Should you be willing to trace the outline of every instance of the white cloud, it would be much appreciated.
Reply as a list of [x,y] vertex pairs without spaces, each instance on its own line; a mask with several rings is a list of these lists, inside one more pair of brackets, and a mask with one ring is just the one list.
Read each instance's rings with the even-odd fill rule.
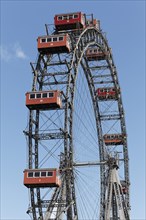
[[12,55],[8,50],[8,48],[4,46],[0,46],[0,58],[5,61],[9,61],[12,57]]
[[27,55],[25,53],[22,49],[19,43],[15,43],[14,45],[3,46],[2,44],[0,47],[0,56],[1,60],[8,62],[9,61],[15,58],[19,59],[23,59],[23,60],[27,59]]
[[22,59],[26,59],[26,55],[25,54],[21,49],[17,49],[16,51],[16,55],[17,57]]
[[28,57],[26,55],[19,44],[17,42],[14,46],[14,50],[16,57],[21,59],[25,59]]

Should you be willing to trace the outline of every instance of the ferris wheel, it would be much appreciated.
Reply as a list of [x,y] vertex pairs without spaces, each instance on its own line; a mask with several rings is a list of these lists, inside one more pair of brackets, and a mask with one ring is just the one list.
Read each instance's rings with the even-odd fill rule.
[[32,90],[26,93],[26,105],[29,110],[29,116],[28,125],[24,132],[27,138],[28,150],[28,167],[24,171],[24,185],[29,189],[29,206],[27,212],[33,220],[126,220],[130,219],[129,214],[130,209],[129,198],[129,176],[127,138],[124,111],[116,67],[113,59],[112,52],[105,35],[100,28],[100,21],[89,15],[79,12],[74,13],[54,15],[54,29],[50,34],[48,25],[46,25],[46,36],[38,36],[37,45],[39,54],[36,63],[31,63],[33,75]]

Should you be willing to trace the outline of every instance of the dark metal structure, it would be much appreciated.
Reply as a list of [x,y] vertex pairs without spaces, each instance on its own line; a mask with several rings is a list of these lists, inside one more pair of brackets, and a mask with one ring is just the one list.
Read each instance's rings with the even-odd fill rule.
[[[126,220],[130,219],[129,214],[130,207],[129,202],[129,176],[127,138],[124,111],[116,67],[113,58],[111,49],[104,34],[99,26],[93,25],[93,15],[89,16],[85,15],[85,22],[91,25],[85,25],[83,29],[76,22],[76,27],[72,30],[67,29],[63,30],[57,29],[51,33],[54,36],[67,33],[70,37],[71,47],[70,53],[64,53],[60,52],[51,54],[39,53],[36,63],[31,63],[33,75],[32,91],[45,91],[56,90],[61,91],[62,107],[58,109],[40,109],[33,110],[29,109],[29,116],[28,127],[24,132],[27,138],[28,148],[28,165],[27,169],[59,168],[61,177],[61,186],[52,188],[38,187],[33,187],[29,189],[30,193],[30,203],[27,213],[31,216],[33,220],[79,220],[83,219],[102,220]],[[104,134],[124,134],[124,138],[121,144],[112,145],[104,143]],[[97,94],[97,88],[114,88],[117,92],[116,98],[108,99],[108,97],[101,100]],[[90,48],[100,49],[106,56],[101,59],[87,59],[85,51]],[[120,178],[125,182],[126,193],[122,193],[122,187],[120,182]],[[46,24],[47,36],[49,32],[48,26]]]

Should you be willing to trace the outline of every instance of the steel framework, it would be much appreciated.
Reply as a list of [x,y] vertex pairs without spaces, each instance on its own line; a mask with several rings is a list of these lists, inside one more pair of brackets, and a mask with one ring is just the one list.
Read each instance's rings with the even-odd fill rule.
[[[113,58],[111,49],[103,32],[92,26],[84,29],[79,29],[72,31],[66,31],[70,36],[72,49],[69,54],[61,53],[63,54],[46,55],[38,54],[37,62],[31,64],[33,75],[32,91],[56,89],[62,91],[63,107],[59,110],[51,110],[47,111],[37,110],[29,110],[29,119],[27,128],[24,132],[27,138],[28,148],[28,169],[38,169],[44,167],[59,167],[61,175],[61,187],[52,189],[30,188],[30,202],[27,213],[31,216],[33,220],[61,220],[65,219],[70,220],[92,219],[109,220],[126,220],[130,219],[129,214],[130,207],[129,202],[129,176],[127,138],[124,111],[116,67]],[[105,146],[102,135],[115,132],[124,134],[125,139],[122,146]],[[115,87],[118,92],[118,96],[116,100],[101,101],[98,98],[96,90],[102,87]],[[93,46],[108,54],[105,60],[101,60],[91,61],[87,60],[85,53],[88,48]],[[119,176],[125,181],[127,192],[123,194]],[[59,34],[59,30],[51,33]]]

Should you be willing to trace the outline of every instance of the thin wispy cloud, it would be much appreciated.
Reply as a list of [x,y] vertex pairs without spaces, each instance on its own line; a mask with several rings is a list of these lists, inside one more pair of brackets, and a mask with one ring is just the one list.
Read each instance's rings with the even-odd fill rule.
[[0,56],[1,60],[8,61],[12,58],[12,53],[9,52],[8,48],[4,46],[0,46]]
[[14,45],[14,50],[16,57],[21,59],[25,59],[28,57],[26,55],[19,44],[18,43]]
[[27,56],[23,50],[19,43],[16,43],[12,45],[6,45],[8,46],[2,45],[0,47],[0,59],[7,62],[13,59],[19,59],[23,60],[27,59]]

